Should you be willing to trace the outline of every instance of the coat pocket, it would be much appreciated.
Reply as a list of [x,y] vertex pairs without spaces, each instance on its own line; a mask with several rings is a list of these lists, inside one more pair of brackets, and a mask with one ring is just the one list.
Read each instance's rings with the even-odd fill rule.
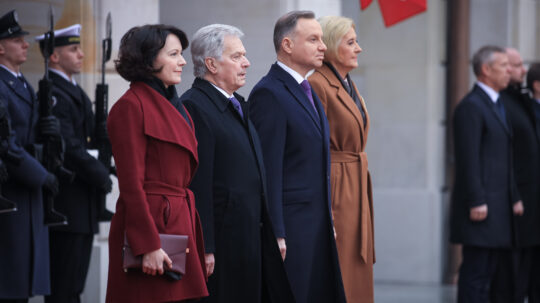
[[171,208],[170,202],[167,196],[160,194],[147,194],[147,199],[150,213],[159,232],[164,232],[168,223],[169,223]]

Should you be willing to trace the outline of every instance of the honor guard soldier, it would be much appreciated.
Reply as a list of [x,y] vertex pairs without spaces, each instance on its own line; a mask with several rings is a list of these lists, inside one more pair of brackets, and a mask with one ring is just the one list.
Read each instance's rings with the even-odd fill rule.
[[3,186],[3,196],[17,204],[18,211],[0,214],[0,302],[27,302],[30,296],[48,294],[50,290],[49,271],[49,241],[48,228],[44,224],[44,209],[42,199],[42,189],[53,195],[58,192],[58,182],[55,176],[47,171],[39,162],[24,149],[35,143],[36,137],[42,135],[59,136],[59,125],[57,119],[38,119],[38,101],[34,90],[21,73],[21,65],[26,61],[29,44],[24,38],[28,33],[19,26],[16,10],[11,10],[0,18],[0,98],[2,105],[8,108],[8,116],[14,135],[9,143],[10,153],[19,155],[21,160],[18,165],[5,161],[10,178]]
[[[74,79],[74,75],[80,74],[84,56],[80,43],[80,35],[81,27],[78,23],[69,27],[54,31],[54,50],[49,59],[49,75],[52,82],[52,95],[55,102],[52,113],[60,120],[61,132],[66,144],[64,166],[75,174],[75,179],[71,182],[60,180],[60,189],[55,201],[55,208],[67,217],[68,225],[51,227],[50,232],[51,278],[51,295],[45,297],[45,302],[80,302],[79,297],[83,290],[89,266],[93,237],[98,231],[98,206],[96,202],[96,194],[100,192],[111,192],[112,185],[108,169],[99,161],[89,153],[88,149],[94,148],[93,141],[95,135],[94,116],[90,99]],[[44,36],[35,37],[42,48]]]

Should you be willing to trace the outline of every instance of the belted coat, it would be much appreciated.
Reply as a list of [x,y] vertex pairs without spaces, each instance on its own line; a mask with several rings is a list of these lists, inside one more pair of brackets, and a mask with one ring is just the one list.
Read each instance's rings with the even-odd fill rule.
[[[141,82],[133,82],[129,89],[117,102],[111,110],[108,119],[108,129],[119,182],[120,195],[116,207],[116,212],[112,219],[109,240],[109,272],[106,303],[139,302],[144,303],[177,301],[200,298],[208,295],[206,284],[203,237],[199,217],[195,207],[194,195],[188,188],[198,164],[197,143],[193,129],[170,102],[148,85]],[[140,272],[124,272],[122,268],[122,249],[125,235],[135,255],[141,255],[161,248],[159,233],[167,234],[188,235],[189,240],[185,274],[180,281],[171,281],[163,276],[150,276]]]
[[371,179],[368,169],[368,162],[365,150],[368,135],[370,119],[363,99],[358,92],[354,83],[350,83],[356,92],[366,117],[365,123],[359,108],[328,65],[324,64],[309,78],[310,83],[320,99],[325,111],[328,120],[330,133],[331,169],[331,191],[332,211],[337,236],[336,241],[343,280],[348,302],[373,302],[374,227],[372,191]]

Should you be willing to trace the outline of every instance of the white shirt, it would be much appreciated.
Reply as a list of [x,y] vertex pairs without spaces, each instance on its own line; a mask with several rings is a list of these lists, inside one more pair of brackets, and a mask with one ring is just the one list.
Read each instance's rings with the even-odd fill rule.
[[77,83],[73,77],[72,78],[70,81],[69,77],[65,73],[59,70],[53,68],[49,68],[49,71],[51,71],[55,73],[74,85],[77,86]]
[[494,90],[494,89],[483,83],[479,81],[477,81],[476,84],[486,92],[487,95],[489,96],[493,103],[496,103],[498,99],[500,94]]
[[302,83],[305,80],[312,74],[313,74],[314,70],[310,70],[304,77],[294,70],[289,67],[283,63],[279,61],[277,61],[277,64],[293,77],[298,84]]
[[233,96],[234,95],[229,95],[226,91],[213,84],[212,82],[208,81],[208,82],[220,92],[228,99],[232,98]]

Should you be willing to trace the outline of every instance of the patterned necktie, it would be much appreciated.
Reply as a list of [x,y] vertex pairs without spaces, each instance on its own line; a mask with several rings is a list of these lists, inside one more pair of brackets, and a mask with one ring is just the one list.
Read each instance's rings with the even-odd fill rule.
[[305,93],[310,101],[311,104],[316,112],[317,112],[317,110],[314,104],[311,87],[308,81],[306,80],[304,80],[300,83]]
[[237,100],[233,95],[232,97],[228,99],[230,100],[233,106],[243,119],[243,114],[241,106],[239,100]]

